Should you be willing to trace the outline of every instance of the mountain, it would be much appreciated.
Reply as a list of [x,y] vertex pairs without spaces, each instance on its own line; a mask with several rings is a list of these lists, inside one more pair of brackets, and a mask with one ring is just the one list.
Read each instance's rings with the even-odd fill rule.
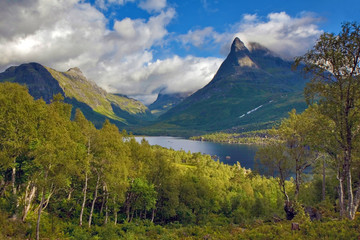
[[163,114],[180,103],[181,102],[186,98],[192,94],[192,92],[178,93],[164,93],[160,92],[155,102],[154,102],[148,106],[149,109],[154,116],[159,116]]
[[231,46],[231,51],[220,67],[211,82],[184,100],[179,104],[162,115],[160,117],[161,124],[155,126],[168,126],[168,130],[196,130],[208,132],[230,129],[237,131],[245,131],[271,127],[282,118],[287,117],[287,113],[294,108],[302,112],[306,107],[303,95],[303,90],[307,81],[300,73],[290,70],[293,62],[284,60],[273,53],[268,49],[257,43],[249,43],[248,49],[239,38],[235,38]]
[[86,78],[79,68],[72,68],[65,72],[60,72],[50,68],[41,65],[37,63],[30,63],[8,68],[5,72],[0,73],[0,82],[8,81],[27,85],[29,92],[35,99],[41,98],[49,104],[54,94],[60,93],[65,96],[65,102],[72,104],[74,108],[80,108],[86,117],[99,127],[106,118],[121,126],[136,124],[148,118],[151,114],[147,107],[140,102],[122,95],[108,93]]

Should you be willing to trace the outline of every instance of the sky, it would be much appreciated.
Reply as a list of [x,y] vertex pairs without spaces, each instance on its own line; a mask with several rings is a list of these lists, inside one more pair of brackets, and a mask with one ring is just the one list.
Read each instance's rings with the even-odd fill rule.
[[11,66],[29,62],[36,62],[60,71],[65,71],[73,67],[79,67],[88,79],[93,81],[109,92],[125,94],[148,104],[154,101],[159,93],[193,92],[203,87],[211,80],[228,53],[233,39],[238,36],[245,44],[252,42],[258,42],[283,58],[290,60],[305,53],[310,49],[323,32],[339,33],[343,22],[354,21],[360,22],[360,5],[357,0],[249,0],[245,1],[239,0],[0,0],[0,72]]

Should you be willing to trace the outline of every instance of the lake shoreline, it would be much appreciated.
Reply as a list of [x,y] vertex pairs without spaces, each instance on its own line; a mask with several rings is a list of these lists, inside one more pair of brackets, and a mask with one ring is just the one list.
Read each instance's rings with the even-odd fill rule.
[[241,166],[249,169],[254,169],[254,158],[259,145],[251,144],[239,144],[219,143],[203,141],[198,141],[189,139],[185,139],[180,137],[160,136],[135,136],[135,138],[139,143],[143,138],[148,141],[150,145],[157,145],[179,151],[183,151],[188,152],[206,154],[211,156],[214,160],[218,160],[224,164],[233,165],[239,162]]

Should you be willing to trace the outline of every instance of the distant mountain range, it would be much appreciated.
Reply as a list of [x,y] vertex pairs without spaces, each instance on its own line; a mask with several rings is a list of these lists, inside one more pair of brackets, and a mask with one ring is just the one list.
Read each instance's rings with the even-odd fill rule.
[[148,107],[153,115],[158,117],[159,116],[163,114],[172,108],[177,105],[192,94],[192,92],[178,93],[164,93],[160,92],[155,102],[154,102],[150,105]]
[[65,96],[65,102],[72,104],[76,108],[80,108],[86,117],[94,123],[99,128],[107,117],[119,126],[125,126],[135,124],[139,124],[146,119],[150,118],[151,114],[147,107],[140,102],[122,95],[112,94],[108,93],[94,83],[88,80],[78,68],[72,68],[65,72],[59,72],[53,69],[41,65],[37,63],[30,63],[8,68],[5,72],[0,73],[0,82],[8,81],[27,85],[29,92],[35,99],[41,98],[49,104],[54,94],[60,93]]
[[36,63],[30,63],[8,68],[5,72],[0,73],[0,82],[9,81],[27,85],[30,93],[35,99],[43,98],[46,102],[50,102],[54,94],[59,93],[65,95],[65,102],[72,104],[76,108],[80,108],[86,117],[99,128],[106,117],[119,126],[140,134],[165,135],[179,135],[188,136],[217,131],[240,132],[268,128],[275,124],[294,108],[301,113],[306,107],[303,95],[303,90],[307,81],[300,73],[290,70],[293,62],[284,60],[273,53],[268,49],[256,43],[250,43],[248,49],[239,38],[235,38],[232,44],[230,52],[212,80],[204,87],[194,93],[159,93],[157,100],[147,107],[137,100],[129,98],[124,95],[108,93],[94,83],[88,80],[78,68],[72,68],[65,72],[60,72]]

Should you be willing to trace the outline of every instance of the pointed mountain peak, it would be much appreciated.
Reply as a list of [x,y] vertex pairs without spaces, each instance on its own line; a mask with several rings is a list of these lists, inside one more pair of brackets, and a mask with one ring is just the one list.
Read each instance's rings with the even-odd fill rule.
[[233,42],[231,48],[231,52],[237,52],[247,50],[247,49],[242,41],[237,37],[236,37]]
[[71,68],[66,72],[70,73],[69,72],[77,73],[83,75],[82,70],[81,72],[80,68],[76,67],[72,68]]

